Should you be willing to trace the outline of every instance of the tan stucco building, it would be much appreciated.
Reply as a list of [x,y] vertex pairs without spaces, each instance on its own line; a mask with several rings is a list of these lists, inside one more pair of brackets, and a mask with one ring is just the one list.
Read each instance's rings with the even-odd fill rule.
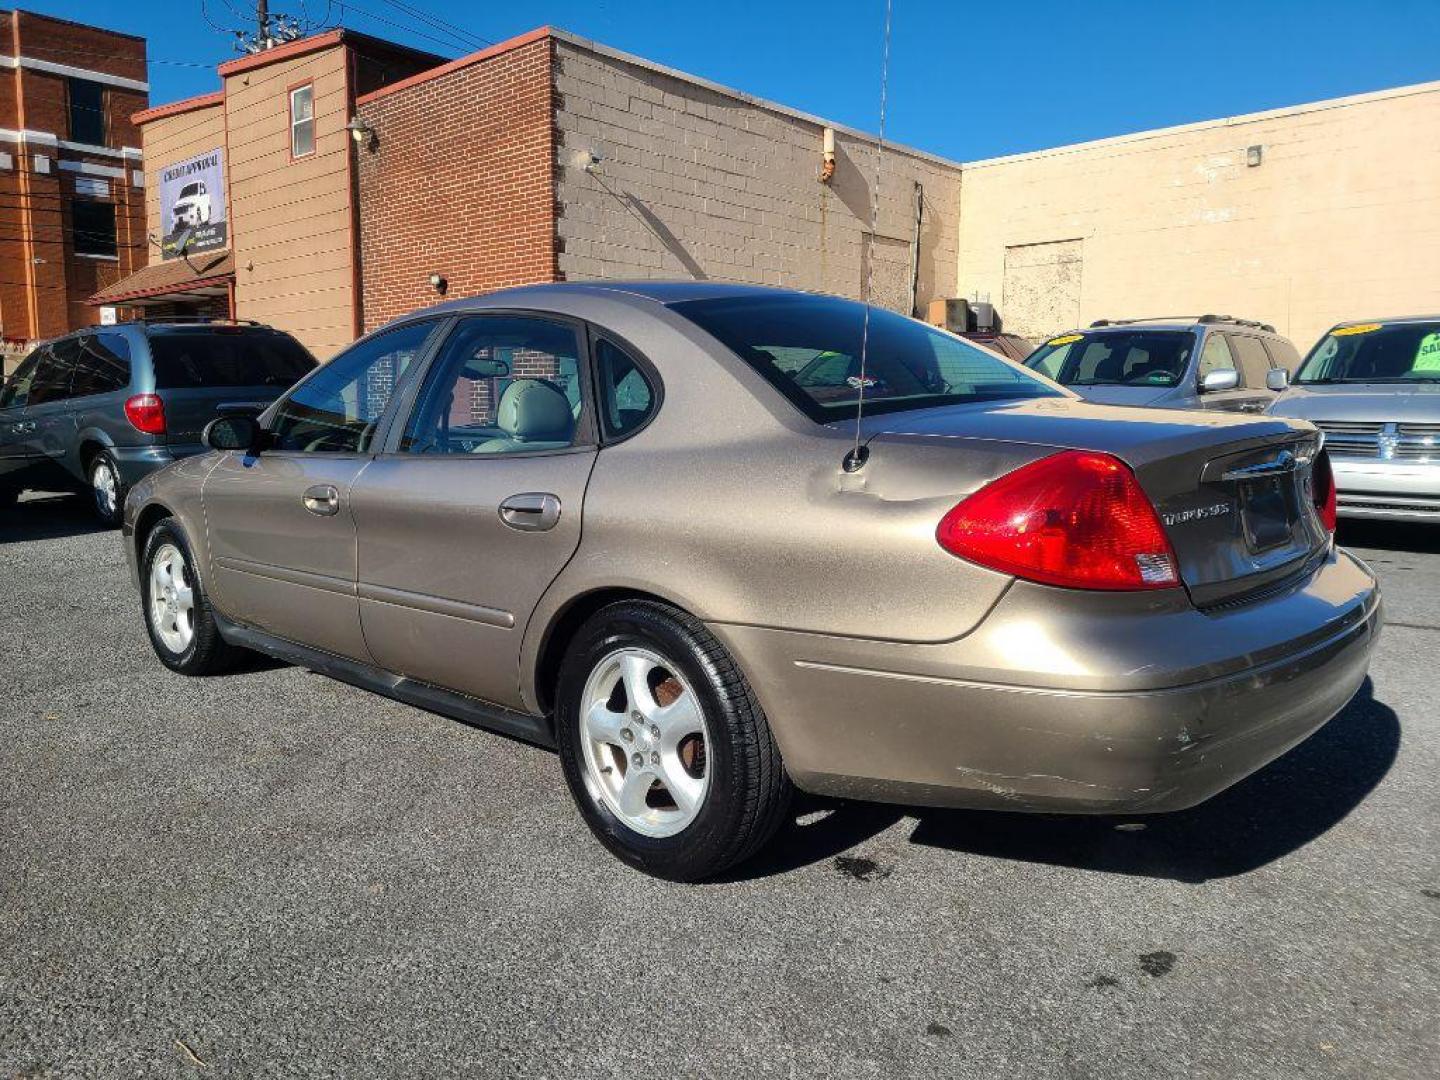
[[1272,323],[1304,352],[1329,325],[1346,318],[1440,312],[1440,275],[1434,259],[1440,237],[1440,81],[982,161],[962,165],[957,286],[962,296],[992,300],[1010,331],[1037,338],[1100,318],[1218,312]]

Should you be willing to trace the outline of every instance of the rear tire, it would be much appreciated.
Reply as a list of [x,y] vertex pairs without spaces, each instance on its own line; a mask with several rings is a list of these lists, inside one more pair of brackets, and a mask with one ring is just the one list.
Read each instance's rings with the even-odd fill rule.
[[714,876],[757,853],[781,826],[793,791],[764,713],[733,657],[696,618],[654,601],[626,601],[601,609],[581,627],[568,649],[559,673],[556,715],[557,737],[565,777],[583,817],[600,842],[621,860],[650,875],[675,881],[694,881]]
[[87,478],[89,482],[93,508],[97,518],[105,527],[116,528],[122,523],[125,496],[127,491],[113,457],[106,450],[99,450],[91,459],[87,468]]
[[140,569],[141,608],[152,645],[160,661],[173,671],[194,677],[229,671],[242,651],[222,640],[189,544],[181,524],[172,517],[161,520],[146,537]]

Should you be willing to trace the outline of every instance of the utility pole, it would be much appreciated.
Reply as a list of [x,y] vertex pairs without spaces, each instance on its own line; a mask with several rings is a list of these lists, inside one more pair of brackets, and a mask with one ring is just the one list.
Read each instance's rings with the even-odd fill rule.
[[272,48],[274,41],[270,32],[270,19],[268,7],[268,0],[257,0],[256,15],[258,27],[258,35],[257,40],[260,50]]

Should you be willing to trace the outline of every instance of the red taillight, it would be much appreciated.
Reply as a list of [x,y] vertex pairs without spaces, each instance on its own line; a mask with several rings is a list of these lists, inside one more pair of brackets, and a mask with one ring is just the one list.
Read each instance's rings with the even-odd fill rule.
[[1321,450],[1315,459],[1312,469],[1312,495],[1315,507],[1325,528],[1332,533],[1337,529],[1337,495],[1331,463],[1327,451]]
[[124,409],[127,418],[134,428],[143,433],[154,435],[162,435],[166,433],[166,423],[163,402],[159,396],[154,394],[140,394],[131,397],[125,402]]
[[1072,588],[1110,590],[1144,590],[1174,587],[1179,584],[1177,559],[1154,508],[1128,466],[1108,454],[1068,450],[1026,465],[988,484],[949,511],[938,526],[937,539],[946,551],[993,569],[1038,582]]

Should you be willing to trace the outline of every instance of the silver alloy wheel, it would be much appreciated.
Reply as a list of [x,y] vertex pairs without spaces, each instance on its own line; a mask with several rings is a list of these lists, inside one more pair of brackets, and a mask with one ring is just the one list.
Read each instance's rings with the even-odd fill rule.
[[94,463],[91,470],[92,491],[97,509],[107,518],[113,517],[116,511],[118,496],[118,481],[113,468],[108,459],[101,455]]
[[669,837],[681,832],[694,820],[703,805],[709,787],[708,732],[702,708],[691,687],[662,656],[644,649],[626,646],[600,659],[587,679],[581,699],[579,719],[585,783],[589,792],[631,829],[649,837]]
[[166,543],[157,549],[150,563],[149,582],[149,615],[152,626],[167,650],[178,656],[188,648],[194,637],[194,595],[192,586],[186,579],[186,562],[183,554],[174,544]]

